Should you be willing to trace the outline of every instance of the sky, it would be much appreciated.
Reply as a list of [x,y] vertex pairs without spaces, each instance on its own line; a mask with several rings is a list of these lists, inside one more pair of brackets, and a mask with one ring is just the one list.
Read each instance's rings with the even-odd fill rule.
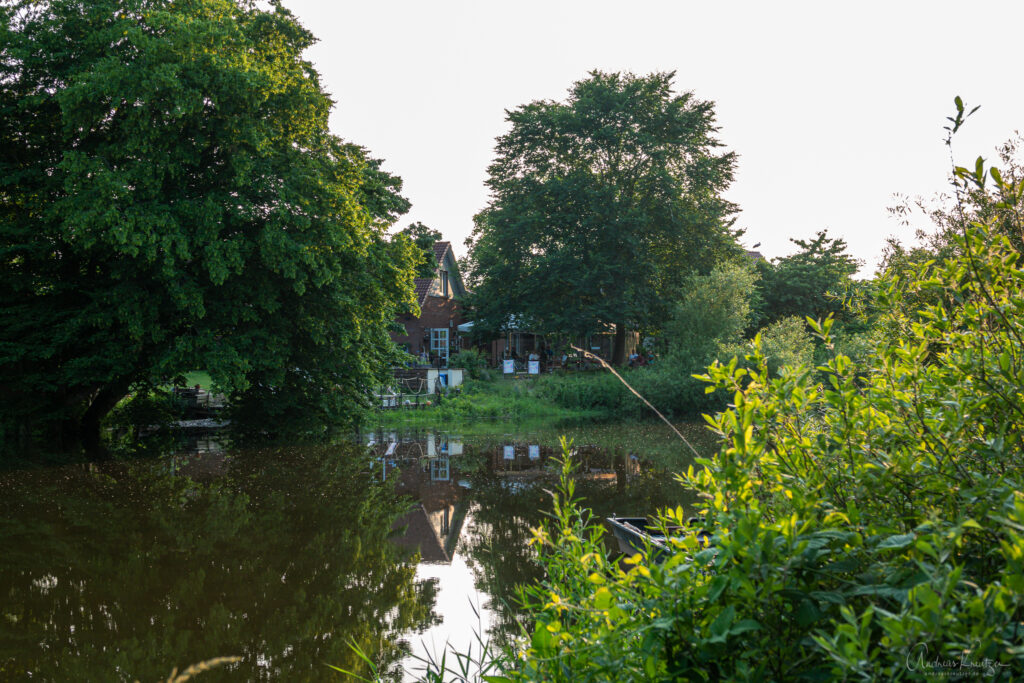
[[676,72],[675,89],[715,103],[720,142],[739,155],[735,179],[725,196],[740,207],[736,225],[747,231],[741,241],[772,259],[795,251],[789,238],[808,239],[823,229],[847,241],[850,253],[865,262],[862,276],[872,273],[888,236],[912,240],[913,228],[889,216],[897,195],[930,197],[947,190],[951,163],[943,128],[959,94],[969,108],[982,105],[953,142],[955,163],[972,167],[977,156],[994,159],[996,147],[1024,128],[1024,89],[1020,85],[1024,1],[763,2],[619,1],[367,1],[283,0],[285,4],[320,41],[306,53],[336,104],[329,123],[334,134],[364,147],[404,181],[403,193],[413,204],[397,228],[418,220],[443,233],[462,257],[475,214],[487,205],[486,168],[492,162],[495,139],[508,130],[505,112],[535,100],[565,100],[570,86],[591,71]]

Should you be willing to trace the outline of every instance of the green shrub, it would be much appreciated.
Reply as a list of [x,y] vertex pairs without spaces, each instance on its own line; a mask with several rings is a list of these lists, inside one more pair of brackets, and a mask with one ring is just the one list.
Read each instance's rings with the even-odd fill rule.
[[[787,366],[772,377],[763,348],[755,348],[746,366],[713,363],[704,379],[729,395],[734,405],[709,421],[722,440],[721,452],[680,478],[705,501],[696,511],[714,536],[709,547],[700,548],[693,536],[671,540],[675,552],[659,565],[638,554],[623,565],[610,561],[591,534],[601,534],[564,476],[552,523],[535,530],[535,541],[548,578],[523,596],[536,618],[531,640],[523,645],[512,679],[553,681],[712,680],[920,680],[977,675],[1008,681],[1024,675],[1024,382],[1024,267],[1008,240],[977,224],[958,240],[961,257],[884,283],[877,297],[884,329],[899,331],[877,338],[863,365],[834,350],[829,320],[814,329],[832,356],[823,370],[825,382],[808,366]],[[663,511],[665,523],[685,524],[686,510]],[[917,301],[944,301],[918,310]]]
[[782,366],[805,366],[810,367],[814,359],[814,343],[805,320],[798,317],[794,316],[780,319],[760,331],[762,352],[766,359],[769,373],[775,377]]
[[486,370],[487,366],[487,356],[477,349],[464,349],[451,356],[448,361],[449,367],[464,368],[471,379],[481,379],[481,372]]
[[752,315],[750,298],[757,282],[757,275],[748,264],[723,263],[716,266],[708,275],[692,276],[686,289],[687,294],[674,308],[664,330],[666,354],[695,371],[703,368],[714,359],[721,345],[738,342]]
[[[625,391],[621,383],[613,375],[603,372],[576,373],[561,375],[551,375],[539,378],[538,389],[541,396],[565,408],[592,409],[604,410],[611,414],[618,414],[622,409]],[[628,373],[631,378],[636,373]]]
[[[704,393],[703,384],[691,376],[701,371],[727,347],[730,352],[739,348],[740,336],[751,315],[749,296],[757,276],[749,266],[725,263],[718,266],[709,274],[692,277],[687,288],[688,295],[675,306],[664,330],[665,352],[652,366],[620,371],[628,382],[665,414],[677,417],[721,407],[718,397],[709,399]],[[640,402],[613,376],[606,372],[546,378],[542,393],[551,401],[565,408],[597,409],[620,418],[651,418],[650,410]]]

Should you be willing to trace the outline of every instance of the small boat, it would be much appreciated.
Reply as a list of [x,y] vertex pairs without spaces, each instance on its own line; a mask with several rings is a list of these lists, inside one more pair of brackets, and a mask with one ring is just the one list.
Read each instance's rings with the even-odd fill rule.
[[710,533],[698,526],[702,521],[698,518],[688,519],[689,528],[677,526],[662,527],[653,523],[647,518],[625,517],[608,517],[607,520],[618,542],[620,551],[624,554],[631,555],[644,552],[650,547],[652,556],[656,561],[672,552],[665,531],[670,536],[682,536],[688,533],[694,533],[703,546],[710,542]]

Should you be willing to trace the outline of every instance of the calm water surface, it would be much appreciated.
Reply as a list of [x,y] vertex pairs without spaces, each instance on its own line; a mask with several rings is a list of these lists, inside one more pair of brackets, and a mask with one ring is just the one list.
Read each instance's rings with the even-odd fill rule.
[[[417,668],[415,657],[440,656],[447,642],[463,651],[479,632],[499,641],[516,631],[515,586],[540,576],[525,542],[548,506],[559,433],[574,437],[580,466],[580,492],[599,515],[635,515],[692,501],[670,475],[690,464],[685,448],[665,428],[649,425],[598,425],[556,429],[507,428],[507,432],[473,436],[449,431],[374,430],[342,445],[255,450],[227,449],[214,440],[196,442],[176,454],[150,460],[0,472],[0,680],[81,681],[164,681],[172,669],[226,654],[243,657],[240,663],[204,674],[199,680],[348,680],[326,664],[366,673],[348,643],[357,643],[397,682]],[[710,439],[695,425],[688,432],[708,449]]]

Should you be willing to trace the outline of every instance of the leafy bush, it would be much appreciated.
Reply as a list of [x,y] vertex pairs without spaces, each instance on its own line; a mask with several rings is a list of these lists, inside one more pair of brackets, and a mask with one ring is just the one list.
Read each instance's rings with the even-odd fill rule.
[[104,426],[119,429],[136,429],[140,427],[153,426],[166,427],[170,422],[185,418],[188,403],[182,398],[166,390],[155,389],[148,391],[141,391],[122,400],[108,416]]
[[[531,640],[523,645],[514,680],[912,680],[979,674],[1006,681],[1024,674],[1024,393],[1024,267],[1008,240],[977,224],[957,240],[960,257],[884,283],[877,297],[884,329],[900,331],[877,338],[863,365],[834,350],[830,319],[814,329],[832,355],[824,369],[825,383],[808,367],[785,367],[773,378],[763,348],[754,348],[747,369],[734,362],[712,365],[704,379],[731,395],[734,405],[709,421],[722,440],[720,454],[680,477],[705,500],[697,512],[713,535],[710,547],[700,548],[694,536],[670,539],[675,552],[660,565],[641,555],[614,564],[592,539],[599,531],[564,476],[552,523],[535,530],[535,541],[549,578],[523,596],[537,618]],[[664,511],[663,522],[683,525],[685,510]],[[917,309],[917,301],[957,302]]]
[[690,277],[685,298],[675,306],[672,316],[665,324],[666,352],[683,363],[689,364],[694,370],[703,368],[714,359],[720,345],[739,341],[752,316],[750,297],[757,281],[757,275],[749,265],[725,263],[717,266],[707,275]]
[[[725,263],[718,266],[709,274],[690,278],[686,297],[675,306],[672,316],[665,324],[665,353],[653,366],[623,372],[629,382],[654,405],[670,416],[689,415],[721,405],[717,398],[709,400],[703,390],[703,384],[692,377],[693,373],[700,372],[726,349],[736,349],[751,314],[749,297],[757,276],[749,266]],[[549,378],[544,385],[544,396],[565,408],[600,409],[619,417],[647,417],[650,413],[615,377],[603,372],[591,374]]]
[[[572,408],[605,410],[611,413],[617,413],[624,409],[625,391],[620,382],[613,376],[606,372],[594,372],[592,373],[577,373],[566,375],[549,375],[539,379],[539,391],[542,396],[563,407]],[[626,371],[627,375],[631,378],[640,373]]]
[[775,377],[783,366],[811,366],[814,356],[814,342],[808,330],[806,321],[796,316],[779,319],[760,331],[762,352],[766,359],[769,373]]
[[455,354],[450,357],[448,362],[450,367],[464,368],[471,379],[480,379],[482,371],[485,371],[487,367],[487,356],[477,349],[464,349]]

